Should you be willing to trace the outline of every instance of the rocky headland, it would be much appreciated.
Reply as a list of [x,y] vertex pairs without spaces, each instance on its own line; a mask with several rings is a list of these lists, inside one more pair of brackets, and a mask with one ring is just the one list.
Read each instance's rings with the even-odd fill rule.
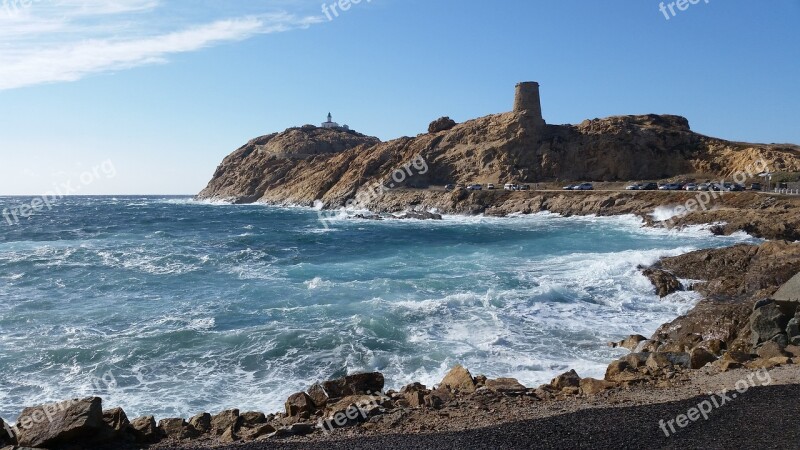
[[[263,448],[279,447],[284,442],[312,443],[352,437],[423,434],[491,427],[527,419],[555,417],[585,409],[663,403],[732,388],[758,371],[775,384],[800,384],[800,285],[799,198],[763,193],[719,193],[708,206],[660,221],[655,210],[685,204],[701,193],[600,190],[593,192],[562,192],[547,188],[522,192],[446,190],[435,187],[459,183],[551,183],[573,181],[611,182],[666,179],[696,175],[725,178],[763,164],[771,170],[800,171],[800,150],[797,146],[735,143],[694,133],[683,117],[659,115],[625,116],[588,120],[578,125],[546,125],[542,119],[537,98],[519,98],[528,91],[520,90],[514,111],[457,124],[446,117],[431,123],[428,133],[386,142],[348,130],[306,126],[254,139],[225,158],[198,199],[230,202],[339,207],[357,198],[359,207],[380,214],[405,212],[406,218],[433,219],[438,214],[481,214],[500,216],[548,211],[564,215],[639,215],[648,225],[678,227],[705,223],[718,235],[742,231],[768,240],[760,244],[699,251],[663,259],[651,267],[639,268],[653,283],[655,295],[665,296],[678,290],[694,290],[704,297],[693,310],[658,329],[652,336],[624,336],[610,344],[627,352],[609,365],[603,379],[584,378],[571,370],[540,386],[525,386],[511,378],[490,379],[458,365],[437,385],[386,386],[381,373],[356,374],[316,384],[287,398],[283,411],[269,413],[232,410],[183,418],[127,417],[122,408],[104,409],[101,398],[86,398],[27,408],[13,425],[0,421],[0,449],[8,448],[214,448],[240,443],[264,443]],[[408,175],[398,182],[392,174],[405,167]],[[424,161],[424,165],[410,171],[410,161]]]

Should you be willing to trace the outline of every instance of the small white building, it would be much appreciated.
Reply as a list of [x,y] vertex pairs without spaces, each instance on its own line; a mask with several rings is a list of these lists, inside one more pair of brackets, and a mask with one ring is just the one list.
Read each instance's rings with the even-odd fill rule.
[[338,129],[342,129],[349,130],[349,127],[346,125],[341,126],[337,123],[332,121],[332,115],[330,112],[327,117],[327,121],[321,124],[322,129],[323,128]]

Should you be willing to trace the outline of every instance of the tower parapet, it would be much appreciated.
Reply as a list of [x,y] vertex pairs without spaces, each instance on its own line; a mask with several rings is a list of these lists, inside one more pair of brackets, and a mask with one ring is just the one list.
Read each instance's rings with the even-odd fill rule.
[[542,113],[539,86],[538,82],[521,82],[516,85],[516,91],[513,111],[519,113],[525,112],[531,120],[544,127],[545,123]]

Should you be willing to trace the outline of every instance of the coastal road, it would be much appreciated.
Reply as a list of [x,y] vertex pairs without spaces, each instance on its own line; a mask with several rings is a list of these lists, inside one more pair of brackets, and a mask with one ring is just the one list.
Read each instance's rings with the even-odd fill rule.
[[668,438],[659,426],[659,421],[674,419],[708,398],[702,397],[677,402],[624,408],[588,409],[575,413],[466,431],[418,435],[393,435],[373,436],[336,441],[303,442],[275,441],[237,445],[225,448],[232,450],[257,450],[276,449],[291,450],[418,449],[623,449],[629,448],[656,449],[800,449],[800,384],[753,388],[739,397],[711,412],[707,421],[701,417],[682,429],[676,427],[677,433]]

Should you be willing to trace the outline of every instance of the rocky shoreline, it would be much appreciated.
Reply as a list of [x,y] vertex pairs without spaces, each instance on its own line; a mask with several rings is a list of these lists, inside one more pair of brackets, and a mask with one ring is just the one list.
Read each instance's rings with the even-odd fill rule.
[[[586,402],[607,404],[609,399],[637,392],[669,398],[670,392],[704,377],[724,377],[726,373],[782,370],[789,382],[800,382],[800,340],[797,277],[800,267],[800,243],[769,241],[759,245],[739,245],[723,249],[703,250],[665,259],[642,271],[658,274],[651,277],[656,290],[694,289],[705,297],[691,312],[660,328],[652,337],[632,336],[608,345],[623,347],[632,352],[610,364],[603,380],[581,377],[572,370],[539,387],[527,387],[510,378],[488,379],[457,365],[436,387],[415,383],[396,390],[386,390],[382,373],[357,374],[315,385],[286,399],[285,410],[276,414],[231,410],[212,415],[204,412],[191,418],[165,418],[143,417],[130,420],[121,408],[103,410],[102,399],[89,398],[27,408],[13,427],[0,422],[0,444],[28,448],[211,448],[235,443],[283,440],[323,440],[338,436],[368,433],[433,432],[471,426],[477,413],[488,426],[515,419],[517,410]],[[688,287],[680,280],[696,280]],[[484,417],[493,410],[495,419]]]

